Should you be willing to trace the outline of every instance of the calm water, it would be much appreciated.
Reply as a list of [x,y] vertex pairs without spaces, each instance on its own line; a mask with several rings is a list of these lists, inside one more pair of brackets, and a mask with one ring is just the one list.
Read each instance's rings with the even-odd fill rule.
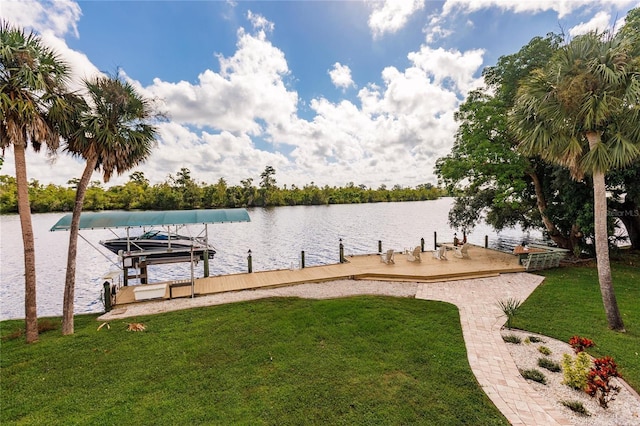
[[[305,250],[305,265],[311,266],[338,262],[339,239],[343,240],[345,255],[373,253],[378,250],[378,240],[382,240],[384,250],[389,248],[402,249],[420,244],[420,238],[424,237],[426,249],[433,249],[433,233],[437,232],[439,241],[452,241],[454,231],[447,225],[447,215],[453,199],[445,198],[440,200],[417,202],[319,206],[305,206],[249,209],[251,223],[213,224],[208,226],[209,239],[218,251],[210,267],[210,275],[247,272],[247,250],[252,250],[254,271],[299,267],[301,250]],[[48,231],[64,214],[33,214],[36,249],[37,275],[37,300],[39,316],[61,316],[69,232]],[[117,257],[98,244],[100,240],[113,238],[114,234],[108,230],[80,231],[85,240],[79,239],[77,266],[75,312],[80,313],[102,312],[101,291],[105,273],[116,270]],[[0,282],[0,319],[24,318],[24,271],[20,225],[18,215],[0,216],[1,245]],[[523,234],[518,228],[497,233],[481,224],[467,237],[470,243],[484,245],[484,235],[489,235],[490,246],[496,247],[521,241]],[[155,265],[149,268],[150,282],[189,278],[190,270],[188,264]],[[178,230],[183,234],[196,236],[203,230],[203,226],[190,226]],[[201,262],[196,269],[196,276],[204,276]],[[126,235],[123,230],[115,230],[118,236]],[[535,233],[529,237],[537,240],[541,234]]]

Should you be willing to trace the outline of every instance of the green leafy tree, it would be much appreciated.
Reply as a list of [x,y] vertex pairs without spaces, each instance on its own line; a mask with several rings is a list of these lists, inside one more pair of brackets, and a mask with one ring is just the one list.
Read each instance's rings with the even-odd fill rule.
[[86,162],[85,168],[78,184],[70,229],[70,235],[63,305],[62,333],[66,335],[74,332],[73,315],[77,245],[80,217],[91,176],[95,170],[101,170],[104,182],[108,182],[114,173],[120,174],[131,169],[142,162],[150,155],[156,131],[154,127],[149,123],[153,116],[148,100],[138,94],[130,84],[118,78],[100,76],[90,81],[85,81],[86,88],[91,101],[90,106],[86,105],[75,120],[67,137],[66,150],[76,156],[83,158]]
[[16,175],[17,197],[24,249],[25,283],[25,329],[26,341],[30,343],[38,340],[38,332],[36,298],[36,276],[34,239],[28,190],[26,159],[25,151],[29,145],[37,152],[44,146],[49,153],[55,153],[59,146],[60,135],[58,131],[59,119],[65,107],[66,82],[69,75],[69,68],[51,49],[43,45],[40,37],[31,32],[27,34],[23,30],[3,21],[0,25],[0,147],[3,153],[6,148],[13,147]]
[[544,66],[558,48],[562,39],[557,35],[551,33],[545,37],[535,37],[517,53],[500,57],[497,64],[484,70],[483,76],[488,89],[472,91],[455,115],[459,127],[451,154],[437,160],[436,172],[451,193],[457,196],[449,216],[450,223],[455,227],[468,232],[484,217],[489,224],[498,230],[518,224],[525,229],[543,227],[549,236],[561,247],[572,249],[577,245],[584,233],[577,224],[581,209],[560,211],[555,207],[564,204],[563,194],[584,195],[575,183],[563,178],[558,172],[560,168],[546,164],[537,156],[527,156],[517,151],[518,139],[508,126],[507,115],[514,102],[518,85],[532,70]]
[[640,40],[636,37],[627,37],[622,32],[617,35],[591,33],[577,37],[557,52],[546,67],[536,70],[524,82],[519,91],[511,119],[511,126],[522,142],[520,148],[526,154],[537,154],[546,160],[567,167],[575,179],[581,180],[586,173],[592,176],[594,195],[594,218],[595,246],[600,287],[610,329],[623,331],[624,327],[614,292],[610,268],[607,223],[607,206],[605,176],[610,170],[628,166],[640,156]]

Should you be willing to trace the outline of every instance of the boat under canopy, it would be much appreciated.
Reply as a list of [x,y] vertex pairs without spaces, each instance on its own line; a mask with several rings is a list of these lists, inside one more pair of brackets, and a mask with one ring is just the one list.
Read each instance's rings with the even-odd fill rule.
[[[79,230],[92,229],[124,228],[154,226],[173,226],[189,224],[199,224],[245,222],[249,222],[250,218],[246,209],[242,208],[234,209],[179,210],[159,211],[122,211],[86,212],[81,214]],[[71,224],[72,214],[66,214],[49,231],[69,231]]]
[[[150,211],[122,211],[88,212],[81,214],[79,228],[81,230],[126,228],[127,236],[99,242],[100,244],[117,254],[124,272],[124,285],[127,286],[130,278],[139,278],[142,284],[147,284],[147,266],[155,264],[183,262],[191,262],[200,260],[205,260],[205,276],[209,276],[208,260],[213,258],[215,250],[208,242],[207,224],[219,223],[250,222],[249,214],[245,208],[228,209]],[[177,234],[178,227],[191,224],[204,225],[205,237],[187,237]],[[66,214],[49,231],[71,230],[72,214]],[[167,232],[147,231],[136,237],[129,236],[129,228],[144,228],[165,227]],[[140,274],[130,275],[128,270],[133,269],[140,269]],[[90,242],[80,234],[78,235],[95,248]],[[169,231],[172,226],[176,228],[175,232]]]

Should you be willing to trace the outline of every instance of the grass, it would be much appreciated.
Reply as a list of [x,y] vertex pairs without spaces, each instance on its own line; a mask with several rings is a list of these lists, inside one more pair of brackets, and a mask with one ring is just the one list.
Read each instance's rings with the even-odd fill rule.
[[624,379],[636,390],[640,390],[640,284],[640,255],[629,253],[623,259],[612,262],[612,273],[615,292],[626,330],[622,333],[611,331],[608,327],[600,292],[597,271],[595,264],[554,269],[541,272],[547,278],[520,307],[514,327],[555,338],[565,342],[575,335],[587,337],[593,340],[596,346],[586,350],[591,356],[600,357],[608,355],[614,358]]
[[[356,297],[333,300],[273,299],[225,305],[115,321],[98,331],[94,315],[76,317],[74,336],[64,336],[54,331],[41,335],[39,344],[26,345],[23,338],[2,340],[2,406],[0,424],[38,425],[43,424],[267,424],[391,424],[486,425],[509,424],[479,387],[468,365],[457,309],[453,305],[411,299],[382,297]],[[2,336],[7,336],[23,325],[21,320],[0,323]],[[137,332],[125,331],[129,322],[143,322],[147,331]]]

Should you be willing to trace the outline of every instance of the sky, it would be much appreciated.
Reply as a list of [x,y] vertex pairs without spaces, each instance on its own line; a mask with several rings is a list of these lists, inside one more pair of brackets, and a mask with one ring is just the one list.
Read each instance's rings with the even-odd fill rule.
[[[141,171],[152,184],[162,183],[186,167],[195,181],[213,184],[221,178],[233,186],[248,178],[257,186],[267,165],[274,168],[277,185],[364,185],[371,188],[436,184],[435,161],[451,152],[457,128],[453,115],[470,91],[482,86],[482,68],[495,65],[499,57],[515,53],[534,37],[553,32],[571,37],[593,30],[620,28],[629,9],[640,6],[639,0],[506,0],[266,1],[51,1],[1,0],[0,18],[36,34],[72,68],[71,90],[81,90],[83,80],[100,73],[117,74],[131,82],[167,119],[157,124],[157,143],[146,163],[111,179],[104,187],[125,183],[133,171]],[[53,158],[30,151],[27,156],[28,178],[63,186],[82,175],[84,162],[61,152]],[[13,150],[7,149],[0,174],[15,176]],[[96,170],[93,181],[103,180]]]

